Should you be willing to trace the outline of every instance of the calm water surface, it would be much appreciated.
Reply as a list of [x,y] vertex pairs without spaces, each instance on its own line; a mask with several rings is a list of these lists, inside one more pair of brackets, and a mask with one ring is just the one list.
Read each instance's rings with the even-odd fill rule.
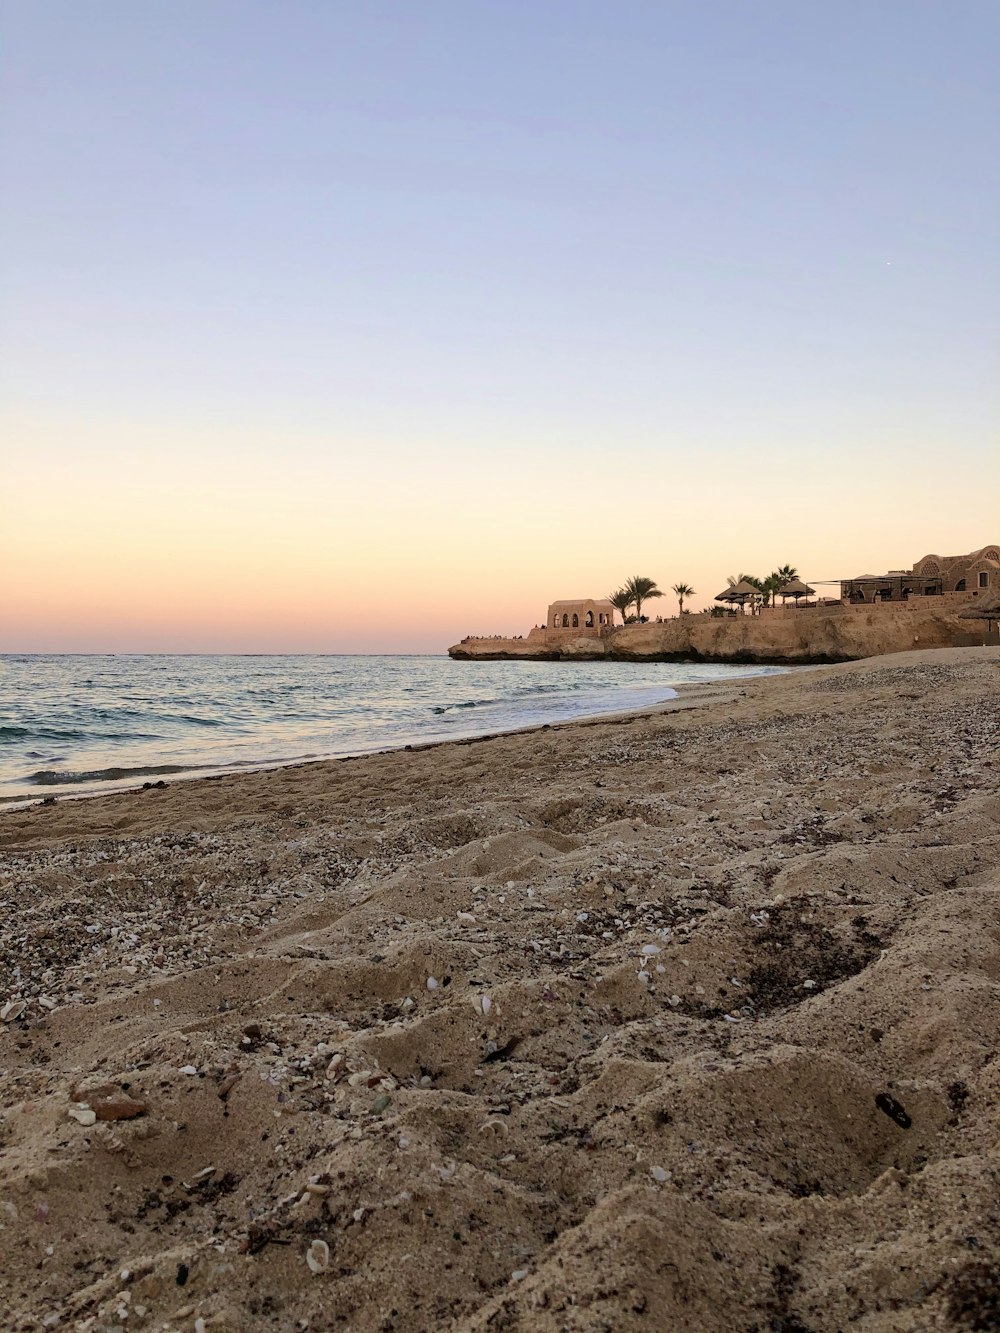
[[477,735],[639,707],[673,698],[678,684],[778,672],[781,668],[653,663],[454,662],[443,656],[68,656],[0,655],[0,800],[96,791],[160,777],[349,754]]

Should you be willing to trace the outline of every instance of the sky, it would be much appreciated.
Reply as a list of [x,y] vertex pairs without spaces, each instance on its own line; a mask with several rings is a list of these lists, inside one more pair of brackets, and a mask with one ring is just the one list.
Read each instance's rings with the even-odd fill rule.
[[557,598],[605,596],[632,574],[694,585],[698,610],[735,574],[791,564],[812,581],[905,567],[926,553],[958,554],[1000,539],[1000,80],[1000,7],[994,1],[608,0],[392,0],[0,0],[0,651],[441,651],[467,633],[525,633]]

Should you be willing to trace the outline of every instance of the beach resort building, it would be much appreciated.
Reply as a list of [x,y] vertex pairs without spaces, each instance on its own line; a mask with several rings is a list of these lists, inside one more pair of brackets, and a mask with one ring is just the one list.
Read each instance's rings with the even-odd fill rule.
[[1000,589],[1000,543],[993,543],[967,555],[942,557],[935,554],[926,555],[915,563],[911,569],[890,571],[885,574],[859,576],[841,583],[841,599],[851,604],[904,601],[914,597],[949,595],[977,596]]
[[553,602],[548,608],[546,628],[553,631],[572,631],[578,633],[590,632],[599,636],[601,631],[613,625],[614,608],[609,600],[580,599],[582,600],[564,600]]

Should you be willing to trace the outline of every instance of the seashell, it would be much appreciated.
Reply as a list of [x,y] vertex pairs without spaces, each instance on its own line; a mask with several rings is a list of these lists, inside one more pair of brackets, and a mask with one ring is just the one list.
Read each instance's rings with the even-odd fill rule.
[[314,1239],[310,1244],[306,1252],[306,1262],[312,1274],[319,1274],[328,1270],[330,1258],[330,1252],[328,1244],[320,1239]]
[[492,1008],[492,1002],[490,996],[484,993],[480,998],[480,1007],[484,1016],[488,1016],[491,1012]]
[[464,922],[471,923],[475,923],[476,919],[473,913],[465,911],[459,911],[457,914],[457,919]]
[[196,1076],[198,1073],[198,1069],[194,1066],[189,1064],[181,1067],[179,1072],[188,1076]]
[[22,999],[12,999],[5,1003],[0,1010],[0,1020],[8,1022],[13,1022],[23,1014],[27,1006],[27,1002]]
[[643,945],[641,949],[642,955],[646,957],[652,957],[662,952],[661,946],[649,943]]
[[81,1103],[73,1103],[68,1109],[68,1115],[83,1125],[88,1127],[94,1125],[97,1119],[95,1111],[88,1105]]

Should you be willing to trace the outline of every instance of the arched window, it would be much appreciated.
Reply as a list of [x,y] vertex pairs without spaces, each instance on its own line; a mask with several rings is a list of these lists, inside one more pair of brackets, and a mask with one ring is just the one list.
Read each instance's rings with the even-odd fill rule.
[[592,610],[587,612],[585,623],[586,627],[590,628],[594,627],[594,614]]
[[962,578],[956,583],[955,590],[957,592],[962,592],[966,591],[966,579]]
[[562,617],[562,627],[569,627],[569,619],[568,614],[564,613]]
[[572,617],[572,627],[577,628],[579,627],[579,617],[577,613],[574,613]]

